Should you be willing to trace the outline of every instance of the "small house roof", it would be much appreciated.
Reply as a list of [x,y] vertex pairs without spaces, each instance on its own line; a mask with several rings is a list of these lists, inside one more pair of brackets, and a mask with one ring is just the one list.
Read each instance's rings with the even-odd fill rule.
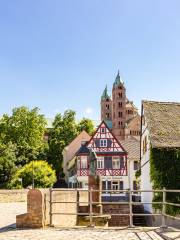
[[87,142],[83,144],[82,144],[76,154],[77,155],[85,154],[89,154],[90,152],[90,150],[86,147],[88,146],[86,146],[88,142]]
[[125,150],[127,151],[128,155],[128,159],[133,160],[140,160],[140,140],[139,142],[136,138],[132,137],[130,138],[128,138],[124,140],[121,140],[121,143]]
[[142,105],[144,113],[145,121],[146,119],[148,129],[149,131],[152,147],[161,148],[180,148],[180,103],[176,102],[164,102],[146,101],[142,101]]

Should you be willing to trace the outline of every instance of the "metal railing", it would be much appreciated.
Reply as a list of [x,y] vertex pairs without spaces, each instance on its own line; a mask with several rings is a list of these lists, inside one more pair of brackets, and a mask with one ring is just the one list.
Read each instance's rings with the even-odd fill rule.
[[[93,223],[93,217],[102,215],[102,212],[98,213],[93,212],[93,206],[101,205],[101,206],[109,204],[114,205],[114,204],[119,205],[129,205],[129,213],[109,213],[109,215],[114,216],[129,216],[129,227],[134,227],[133,222],[133,216],[161,216],[161,226],[159,226],[163,228],[167,227],[166,224],[166,217],[169,217],[175,219],[180,220],[180,217],[177,217],[166,214],[166,206],[168,205],[173,206],[180,207],[180,204],[176,203],[167,202],[166,199],[166,193],[180,193],[180,190],[168,190],[164,188],[165,189],[159,190],[100,190],[95,190],[91,188],[89,190],[87,189],[55,189],[51,188],[50,191],[50,224],[52,227],[53,223],[53,215],[70,215],[85,216],[89,216],[90,224],[89,226],[94,226]],[[53,201],[53,192],[59,192],[57,191],[62,192],[77,192],[78,195],[81,192],[88,192],[88,201],[80,202],[82,201]],[[58,204],[56,203],[67,204],[77,204],[78,207],[80,203],[81,204],[87,204],[89,207],[89,212],[85,213],[75,212],[76,213],[62,212],[53,212],[53,204]],[[154,193],[162,193],[162,201],[158,202],[154,201],[148,202],[136,202],[132,201],[132,197],[134,193],[143,193],[141,192]],[[129,196],[129,201],[93,201],[93,193],[97,192],[102,194],[105,193],[105,194],[109,193],[110,195],[115,194],[120,197],[120,194],[125,193]],[[154,204],[158,204],[162,205],[162,209],[161,213],[133,213],[133,206],[136,205],[145,205],[143,204],[148,204],[152,205]],[[99,198],[102,199],[102,196]]]

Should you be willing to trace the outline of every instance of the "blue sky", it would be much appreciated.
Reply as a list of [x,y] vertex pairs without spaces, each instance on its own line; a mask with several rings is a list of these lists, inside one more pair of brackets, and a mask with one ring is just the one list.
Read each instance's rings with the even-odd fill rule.
[[77,118],[88,117],[97,120],[100,116],[100,96],[107,83],[110,93],[118,68],[125,83],[128,97],[139,107],[142,99],[169,101],[180,101],[180,0],[123,0],[26,0],[0,0],[0,116],[4,113],[10,113],[12,108],[23,105],[31,107],[38,106],[47,117],[52,117],[58,112],[62,112],[66,109],[74,109],[77,113]]

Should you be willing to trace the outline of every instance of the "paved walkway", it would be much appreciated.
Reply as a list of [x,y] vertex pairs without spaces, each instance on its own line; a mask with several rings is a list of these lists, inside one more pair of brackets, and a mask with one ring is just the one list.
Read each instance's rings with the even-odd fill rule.
[[[51,240],[49,239],[58,240],[96,240],[134,240],[160,240],[164,239],[160,237],[155,231],[129,230],[111,230],[89,229],[43,229],[45,230],[39,229],[41,230],[17,230],[0,233],[0,239],[3,240],[15,240],[13,239],[22,240]],[[177,237],[176,240],[178,239]]]
[[[14,226],[16,221],[16,215],[22,214],[26,212],[27,212],[27,203],[25,202],[19,202],[15,203],[0,203],[0,228],[6,227],[6,226],[10,225]],[[0,239],[1,240],[1,237]]]
[[97,228],[93,229],[85,228],[65,229],[51,228],[41,229],[37,229],[15,230],[15,218],[17,214],[21,214],[26,212],[26,203],[22,202],[23,203],[0,203],[0,240],[52,240],[50,239],[57,240],[116,240],[160,240],[164,239],[169,240],[171,239],[176,240],[180,240],[180,231],[175,229],[169,228],[164,232],[162,234],[161,229],[145,228],[136,228],[130,229],[126,228],[122,229],[101,229]]

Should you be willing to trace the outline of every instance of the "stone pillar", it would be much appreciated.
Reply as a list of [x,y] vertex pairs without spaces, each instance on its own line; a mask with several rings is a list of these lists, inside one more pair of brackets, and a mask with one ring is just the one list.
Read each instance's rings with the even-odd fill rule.
[[27,195],[27,213],[19,215],[16,216],[16,227],[19,228],[40,228],[45,226],[45,213],[44,208],[45,210],[44,202],[45,204],[44,198],[44,194],[38,189],[30,189]]

